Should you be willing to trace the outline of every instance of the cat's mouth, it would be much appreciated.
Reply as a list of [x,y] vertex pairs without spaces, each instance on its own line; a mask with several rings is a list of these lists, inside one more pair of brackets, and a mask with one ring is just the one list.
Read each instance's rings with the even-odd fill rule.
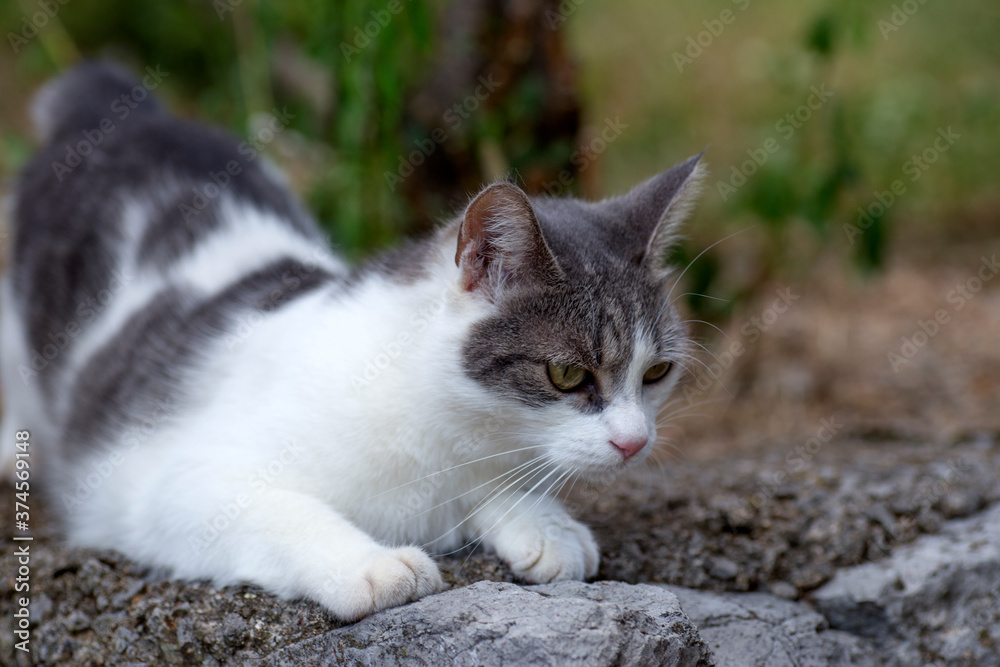
[[566,470],[571,470],[573,474],[593,482],[600,481],[608,481],[642,464],[649,454],[652,448],[652,443],[648,444],[631,452],[624,451],[621,447],[609,441],[603,447],[603,453],[599,456],[589,456],[586,460],[581,457],[573,457],[568,460],[561,461],[560,467]]

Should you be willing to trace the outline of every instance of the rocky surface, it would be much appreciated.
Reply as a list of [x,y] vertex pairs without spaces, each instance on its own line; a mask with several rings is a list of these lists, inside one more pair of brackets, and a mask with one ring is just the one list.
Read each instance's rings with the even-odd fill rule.
[[903,666],[917,664],[966,664],[987,665],[1000,663],[1000,506],[996,506],[971,518],[948,522],[938,534],[923,537],[898,549],[888,558],[841,571],[814,594],[813,600],[833,626],[871,639],[887,657],[886,664]]
[[838,438],[814,448],[807,439],[779,444],[769,449],[696,460],[664,462],[663,470],[633,480],[575,494],[571,501],[595,529],[604,555],[599,577],[630,582],[656,582],[717,591],[765,591],[796,600],[829,580],[837,569],[883,558],[895,545],[911,541],[923,533],[936,533],[947,520],[971,515],[1000,500],[1000,445],[993,434],[971,434],[951,443],[917,442],[888,434],[865,436],[850,432],[846,425]]
[[617,582],[586,583],[572,582],[526,587],[503,583],[481,582],[378,614],[362,621],[289,646],[270,655],[262,664],[272,666],[364,664],[443,665],[490,667],[505,665],[544,666],[566,665],[593,666],[630,665],[699,666],[712,665],[709,652],[691,621],[685,616],[676,597],[665,588],[646,585],[634,586]]
[[676,594],[684,611],[695,625],[719,665],[739,665],[745,667],[795,667],[801,665],[827,665],[831,667],[862,667],[878,664],[873,645],[854,635],[830,629],[827,619],[804,604],[787,601],[770,594],[754,593],[714,593],[679,587],[666,587]]
[[[864,664],[865,646],[893,647],[869,637],[852,638],[826,628],[826,621],[805,605],[840,570],[888,563],[903,549],[927,549],[923,541],[940,537],[940,549],[954,541],[954,520],[969,516],[967,534],[998,529],[976,523],[1000,501],[1000,444],[991,434],[972,434],[953,443],[874,441],[848,434],[823,444],[804,470],[794,470],[786,455],[805,445],[793,441],[771,451],[674,461],[603,488],[576,490],[567,502],[593,525],[604,556],[598,579],[640,584],[662,583],[725,593],[712,599],[701,593],[680,591],[683,611],[695,622],[720,665],[732,664],[727,655],[765,660],[756,664]],[[33,510],[32,521],[38,528],[31,552],[32,655],[15,654],[19,664],[199,664],[244,663],[265,658],[277,661],[309,646],[325,646],[338,631],[345,647],[366,647],[365,638],[379,637],[373,646],[382,646],[388,629],[403,634],[407,610],[390,611],[366,621],[370,634],[358,635],[358,625],[345,630],[312,602],[279,600],[252,587],[222,588],[157,579],[114,553],[62,548],[45,528],[44,512]],[[885,611],[898,626],[913,618],[923,624],[910,633],[923,647],[941,644],[939,664],[991,664],[978,659],[999,636],[997,614],[988,597],[968,598],[976,605],[967,618],[946,610],[915,615],[913,607],[955,594],[990,586],[983,577],[958,588],[964,574],[957,570],[934,584],[935,594],[912,599],[901,594]],[[450,624],[461,610],[446,612],[447,603],[491,588],[461,588],[480,581],[514,582],[510,569],[489,554],[478,552],[439,559],[450,592],[404,609],[435,609]],[[626,623],[650,622],[651,601],[599,603],[571,595],[570,606],[591,605],[602,628],[631,613]],[[0,547],[0,615],[12,617],[16,563],[12,543]],[[955,629],[968,627],[990,627],[975,637],[984,642],[981,652],[956,657],[944,649]],[[516,587],[499,588],[506,595],[545,606],[556,602]],[[0,653],[14,655],[11,625],[0,626]],[[12,512],[13,489],[0,484],[0,494]],[[837,628],[854,632],[824,601]],[[780,484],[774,484],[778,470],[787,473]],[[745,591],[758,591],[752,596],[732,596]],[[423,622],[433,627],[433,619],[419,615]],[[596,630],[595,643],[607,639]]]

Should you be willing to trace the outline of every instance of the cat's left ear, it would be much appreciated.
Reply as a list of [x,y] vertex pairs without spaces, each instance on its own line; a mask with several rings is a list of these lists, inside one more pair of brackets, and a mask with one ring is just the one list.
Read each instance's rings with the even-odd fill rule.
[[493,301],[503,286],[531,281],[544,282],[561,279],[563,274],[546,241],[532,205],[526,194],[513,183],[500,182],[487,187],[468,205],[459,232],[455,262],[461,269],[463,287],[468,291],[478,291]]
[[701,181],[705,173],[705,168],[700,162],[704,151],[637,186],[630,192],[609,202],[619,210],[620,218],[626,226],[630,237],[643,244],[639,260],[654,270],[662,269],[664,257],[668,249],[676,243],[681,225],[692,209],[699,193]]

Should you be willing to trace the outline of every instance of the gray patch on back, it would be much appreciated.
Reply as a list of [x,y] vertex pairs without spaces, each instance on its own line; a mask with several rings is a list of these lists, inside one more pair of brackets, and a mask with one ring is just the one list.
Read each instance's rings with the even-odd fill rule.
[[[123,116],[113,104],[140,84],[115,66],[87,62],[56,80],[44,89],[35,108],[53,139],[22,172],[16,188],[13,211],[15,261],[11,270],[14,292],[26,317],[29,345],[34,353],[42,353],[49,346],[67,341],[67,327],[85,326],[93,320],[80,317],[87,303],[114,281],[113,269],[123,264],[117,254],[123,245],[122,214],[124,201],[146,201],[159,211],[146,221],[140,244],[139,262],[163,267],[187,254],[219,225],[219,197],[208,200],[193,222],[185,219],[181,204],[193,204],[215,173],[229,173],[226,194],[272,213],[295,233],[320,244],[326,242],[316,226],[281,184],[276,182],[237,141],[224,132],[170,117],[149,97]],[[52,380],[68,355],[57,353],[39,374],[43,392],[51,398]],[[83,145],[90,145],[93,151],[82,156]]]
[[336,278],[324,270],[285,257],[235,282],[216,296],[202,300],[175,288],[163,292],[137,313],[91,359],[81,371],[71,393],[73,400],[65,429],[74,442],[66,442],[66,454],[77,456],[111,433],[127,432],[163,406],[171,406],[169,412],[181,409],[184,397],[182,388],[223,338],[230,334],[241,316],[252,312],[269,313],[315,290],[336,283]]

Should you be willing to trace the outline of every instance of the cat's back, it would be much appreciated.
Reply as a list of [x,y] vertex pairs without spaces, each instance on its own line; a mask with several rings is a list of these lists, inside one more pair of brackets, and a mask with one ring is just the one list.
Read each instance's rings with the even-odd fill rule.
[[150,397],[167,395],[208,346],[225,338],[246,313],[268,313],[346,275],[346,267],[330,252],[326,240],[251,140],[241,140],[215,128],[175,118],[162,109],[151,93],[169,74],[152,68],[136,78],[114,65],[86,62],[48,84],[38,95],[32,111],[44,147],[20,175],[12,197],[14,248],[4,299],[5,386],[16,378],[28,388],[24,402],[52,406],[48,420],[81,435],[97,435],[109,424],[127,423]]
[[[21,174],[14,193],[13,214],[16,236],[14,279],[20,289],[31,277],[32,270],[51,262],[85,269],[129,260],[161,270],[193,250],[221,226],[240,222],[225,217],[224,205],[234,201],[274,218],[291,234],[322,244],[322,236],[274,171],[266,166],[253,142],[241,141],[218,129],[179,119],[163,111],[152,92],[168,74],[151,68],[142,78],[133,77],[118,67],[105,63],[84,63],[46,85],[36,97],[32,112],[44,147]],[[141,217],[127,215],[132,204],[143,208]],[[131,240],[133,248],[120,247]]]

